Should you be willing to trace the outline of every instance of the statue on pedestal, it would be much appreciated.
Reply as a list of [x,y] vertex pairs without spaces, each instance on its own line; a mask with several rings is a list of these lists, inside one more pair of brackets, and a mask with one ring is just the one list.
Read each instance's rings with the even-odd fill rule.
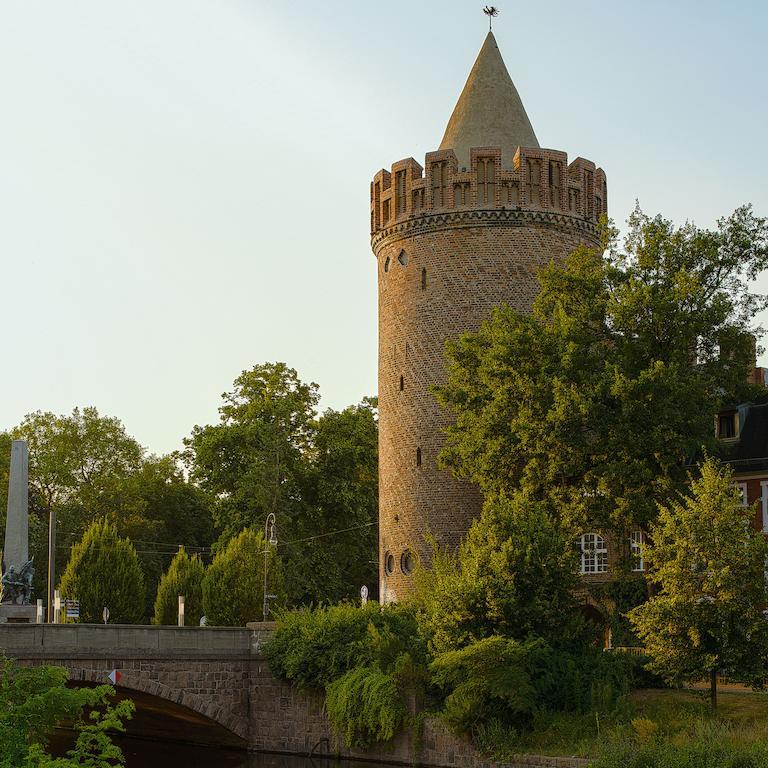
[[29,605],[31,601],[31,597],[33,589],[32,584],[34,573],[33,559],[29,559],[17,572],[13,564],[3,573],[0,583],[2,588],[0,592],[0,604],[25,605]]

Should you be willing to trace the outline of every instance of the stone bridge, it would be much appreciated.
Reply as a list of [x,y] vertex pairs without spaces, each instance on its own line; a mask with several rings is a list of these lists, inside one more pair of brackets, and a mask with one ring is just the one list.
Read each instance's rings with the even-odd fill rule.
[[[468,743],[455,738],[438,724],[427,719],[420,739],[414,739],[410,733],[403,733],[373,753],[355,752],[338,748],[319,699],[300,692],[272,675],[261,649],[275,627],[270,623],[253,623],[244,628],[63,624],[0,624],[0,652],[26,666],[45,664],[67,668],[72,686],[106,684],[113,669],[123,674],[117,687],[119,696],[130,698],[136,705],[136,715],[128,725],[129,735],[193,743],[231,746],[260,751],[300,754],[330,753],[368,760],[450,768],[490,768],[491,764],[479,756]],[[586,763],[562,758],[522,758],[507,767],[554,766],[571,768]]]
[[[260,651],[262,645],[274,627],[270,624],[255,624],[248,628],[239,628],[64,624],[0,624],[0,651],[24,665],[48,664],[65,667],[73,685],[106,684],[113,669],[122,674],[117,690],[135,701],[138,712],[129,730],[146,735],[182,738],[189,741],[294,752],[310,751],[317,742],[328,735],[320,705],[306,697],[298,697],[291,687],[273,677]],[[294,731],[300,720],[303,725],[300,735]]]

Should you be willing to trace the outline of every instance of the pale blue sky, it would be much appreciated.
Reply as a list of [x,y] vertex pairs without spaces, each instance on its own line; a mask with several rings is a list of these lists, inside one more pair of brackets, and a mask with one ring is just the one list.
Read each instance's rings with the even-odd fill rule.
[[[194,424],[214,421],[221,394],[240,371],[262,360],[284,360],[321,387],[324,407],[344,407],[376,391],[376,274],[368,240],[368,186],[373,173],[396,160],[435,149],[487,29],[481,2],[379,2],[225,0],[4,0],[0,1],[0,250],[4,365],[0,369],[0,429],[11,427],[32,409],[68,412],[74,405],[92,405],[123,420],[129,432],[156,453],[177,449]],[[768,103],[766,99],[768,4],[761,2],[551,0],[546,3],[501,3],[495,36],[542,145],[593,159],[608,173],[610,214],[622,224],[637,197],[647,211],[708,226],[746,200],[768,215]]]

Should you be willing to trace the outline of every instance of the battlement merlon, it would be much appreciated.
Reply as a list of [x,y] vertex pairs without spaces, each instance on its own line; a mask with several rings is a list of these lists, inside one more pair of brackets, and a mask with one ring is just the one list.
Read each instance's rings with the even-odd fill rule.
[[424,168],[413,158],[406,158],[393,164],[390,171],[383,169],[376,174],[371,185],[371,235],[404,219],[431,211],[504,208],[558,211],[596,222],[607,210],[607,186],[605,172],[591,161],[578,157],[568,165],[566,152],[544,148],[517,147],[511,168],[504,168],[501,148],[496,147],[475,147],[470,150],[470,168],[460,167],[453,149],[440,150],[427,153]]

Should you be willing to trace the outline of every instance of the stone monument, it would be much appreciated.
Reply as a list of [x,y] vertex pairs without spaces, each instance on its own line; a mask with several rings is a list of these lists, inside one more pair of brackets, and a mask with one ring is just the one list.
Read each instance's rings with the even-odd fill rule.
[[0,623],[10,622],[17,623],[33,623],[36,619],[36,607],[30,604],[32,593],[33,564],[28,555],[28,446],[25,440],[16,440],[12,442],[7,514],[3,551],[0,608]]

